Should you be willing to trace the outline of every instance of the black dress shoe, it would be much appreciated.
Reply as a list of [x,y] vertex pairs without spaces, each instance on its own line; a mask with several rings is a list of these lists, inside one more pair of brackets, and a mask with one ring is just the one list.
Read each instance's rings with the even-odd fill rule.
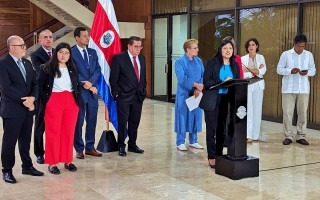
[[17,182],[15,178],[12,173],[13,172],[4,172],[3,175],[3,179],[5,182],[13,184]]
[[128,146],[128,151],[131,152],[142,154],[143,152],[144,154],[144,150],[139,148],[140,147],[136,146],[131,147],[133,146]]
[[298,143],[304,145],[309,145],[309,143],[304,139],[300,139],[295,141]]
[[288,145],[292,143],[292,140],[288,138],[287,138],[283,141],[283,145]]
[[64,164],[65,169],[69,170],[69,171],[73,172],[77,171],[77,167],[72,163],[68,164],[70,165]]
[[52,174],[56,175],[60,174],[60,171],[57,166],[52,167],[48,166],[48,171]]
[[37,170],[32,166],[30,168],[22,169],[22,174],[34,176],[43,176],[44,174],[44,173]]
[[125,147],[119,147],[119,151],[118,155],[121,156],[126,156],[127,155],[125,149]]
[[37,156],[36,161],[38,164],[44,164],[44,157],[42,156]]

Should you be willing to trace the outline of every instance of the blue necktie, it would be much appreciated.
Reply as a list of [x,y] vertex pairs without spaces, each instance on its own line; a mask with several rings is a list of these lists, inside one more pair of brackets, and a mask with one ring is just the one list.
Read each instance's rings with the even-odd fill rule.
[[26,71],[22,63],[22,62],[20,58],[17,62],[19,68],[22,74],[25,81],[26,81]]
[[85,49],[83,49],[84,61],[87,69],[88,71],[90,67],[89,66],[89,61],[87,53]]

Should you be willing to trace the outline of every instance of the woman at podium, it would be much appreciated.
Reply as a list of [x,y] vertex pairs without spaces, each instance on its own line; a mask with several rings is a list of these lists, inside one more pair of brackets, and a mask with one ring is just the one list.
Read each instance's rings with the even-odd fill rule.
[[223,148],[225,136],[224,132],[226,131],[227,123],[229,101],[228,94],[228,89],[218,86],[225,81],[232,79],[240,79],[240,72],[238,64],[235,61],[234,50],[234,46],[231,40],[223,40],[220,44],[218,48],[217,54],[213,58],[209,59],[207,63],[205,68],[203,81],[205,90],[200,105],[200,107],[204,109],[205,114],[206,130],[206,137],[208,157],[209,166],[213,168],[215,167],[215,157],[223,154]]
[[[252,84],[248,85],[247,106],[247,142],[251,143],[253,141],[259,140],[260,130],[262,115],[262,109],[263,95],[265,84],[263,78],[262,80]],[[247,40],[245,44],[245,48],[247,53],[246,55],[241,57],[242,65],[243,63],[244,78],[252,78],[257,77],[262,78],[266,71],[266,67],[264,55],[258,54],[260,45],[256,38],[252,38]]]

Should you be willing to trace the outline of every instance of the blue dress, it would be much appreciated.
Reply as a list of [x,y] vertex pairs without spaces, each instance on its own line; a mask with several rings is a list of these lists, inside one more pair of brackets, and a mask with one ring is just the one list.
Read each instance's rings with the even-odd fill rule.
[[202,109],[197,108],[190,112],[187,106],[185,101],[189,96],[189,92],[192,90],[194,82],[203,84],[203,77],[204,69],[202,60],[198,57],[194,57],[191,61],[188,56],[184,54],[184,56],[176,60],[175,65],[175,72],[177,79],[178,83],[177,87],[175,103],[175,133],[187,133],[185,132],[193,133],[202,132]]

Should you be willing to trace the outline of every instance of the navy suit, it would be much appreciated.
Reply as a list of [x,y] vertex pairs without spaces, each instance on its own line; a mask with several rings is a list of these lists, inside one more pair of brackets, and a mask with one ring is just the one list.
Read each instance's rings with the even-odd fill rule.
[[118,147],[125,147],[126,130],[128,126],[128,134],[129,138],[128,145],[130,147],[136,147],[137,131],[140,121],[142,109],[142,105],[146,95],[146,68],[145,59],[143,55],[138,56],[140,64],[140,80],[137,79],[132,62],[128,53],[128,51],[125,51],[112,57],[112,61],[111,70],[109,81],[110,83],[112,96],[114,97],[117,102],[118,126]]
[[[43,103],[40,98],[36,103],[36,108],[37,110],[35,118],[34,133],[34,153],[37,157],[45,155],[44,154],[43,134],[45,129],[44,118],[43,112],[40,112],[39,107],[45,107],[42,105]],[[33,66],[39,76],[40,70],[40,65],[44,64],[50,60],[50,58],[48,54],[44,49],[42,46],[35,51],[30,55],[32,62]],[[52,52],[53,54],[54,50],[52,47]]]
[[39,91],[38,84],[36,80],[36,73],[34,70],[30,61],[26,59],[22,59],[22,62],[26,71],[26,82],[17,64],[10,54],[6,56],[6,57],[0,60],[0,88],[2,101],[0,111],[3,122],[3,127],[4,131],[3,136],[1,157],[3,172],[12,172],[12,169],[15,163],[15,145],[18,140],[19,151],[22,162],[22,169],[29,169],[32,165],[32,161],[29,154],[32,131],[33,119],[34,111],[29,111],[23,104],[22,97],[31,96],[37,98]]
[[[98,104],[98,94],[92,94],[90,90],[83,89],[81,95],[83,99],[84,103],[84,108],[80,108],[75,132],[74,145],[76,152],[83,152],[84,148],[87,150],[91,150],[94,149],[95,137],[95,132],[97,120]],[[101,74],[101,68],[98,62],[97,52],[94,49],[88,48],[87,49],[89,61],[89,69],[87,68],[88,66],[85,62],[83,57],[77,46],[74,46],[71,51],[72,51],[72,58],[77,67],[79,77],[79,81],[87,81],[91,82],[96,87]],[[85,141],[85,147],[82,137],[82,127],[84,122],[84,118],[86,118]]]

